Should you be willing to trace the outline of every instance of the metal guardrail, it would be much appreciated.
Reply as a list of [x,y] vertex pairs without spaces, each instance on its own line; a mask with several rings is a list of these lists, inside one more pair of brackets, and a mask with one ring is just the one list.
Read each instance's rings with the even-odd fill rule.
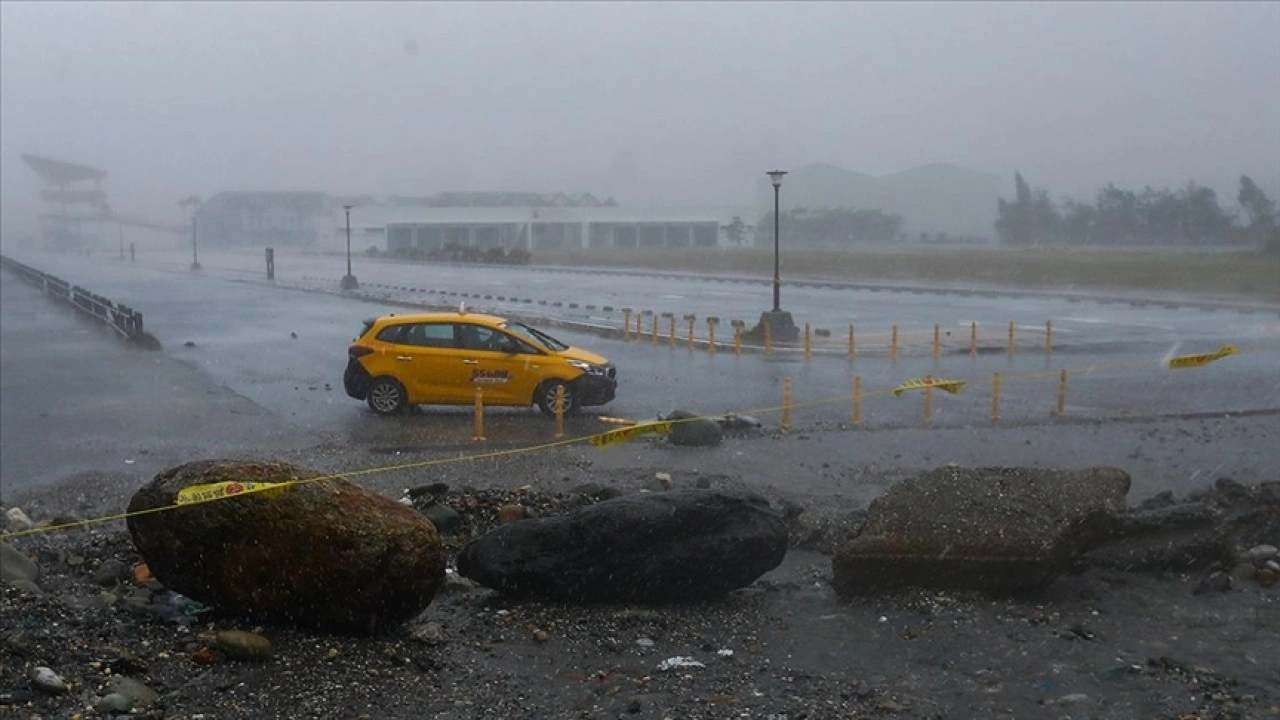
[[80,313],[100,322],[129,340],[136,342],[144,339],[143,314],[127,306],[119,304],[79,286],[75,286],[60,278],[14,260],[0,254],[0,265],[16,274],[29,284],[41,288],[46,296],[70,306]]

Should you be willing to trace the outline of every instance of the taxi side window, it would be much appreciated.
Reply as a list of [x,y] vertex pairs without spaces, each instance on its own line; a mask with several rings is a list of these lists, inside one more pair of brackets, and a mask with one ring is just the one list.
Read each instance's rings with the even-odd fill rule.
[[377,334],[376,338],[378,341],[395,344],[406,344],[405,339],[407,332],[412,326],[403,324],[389,326],[384,328]]
[[445,348],[455,348],[454,338],[455,332],[453,323],[422,323],[409,326],[402,344],[424,347]]
[[536,350],[530,345],[494,328],[468,324],[461,324],[459,328],[458,337],[459,347],[470,350],[477,350],[510,353],[537,354]]

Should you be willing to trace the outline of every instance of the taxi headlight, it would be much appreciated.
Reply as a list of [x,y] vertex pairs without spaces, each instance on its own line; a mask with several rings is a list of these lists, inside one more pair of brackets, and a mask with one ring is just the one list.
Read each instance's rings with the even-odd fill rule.
[[602,376],[606,374],[606,370],[604,367],[583,361],[572,359],[566,361],[572,366],[581,370],[590,375],[598,375]]

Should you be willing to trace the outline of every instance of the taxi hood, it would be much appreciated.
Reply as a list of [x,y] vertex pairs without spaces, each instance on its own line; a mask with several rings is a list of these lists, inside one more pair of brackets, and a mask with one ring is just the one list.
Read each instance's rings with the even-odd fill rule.
[[603,365],[609,363],[605,357],[577,347],[568,347],[570,348],[552,353],[567,359],[572,359],[598,365]]

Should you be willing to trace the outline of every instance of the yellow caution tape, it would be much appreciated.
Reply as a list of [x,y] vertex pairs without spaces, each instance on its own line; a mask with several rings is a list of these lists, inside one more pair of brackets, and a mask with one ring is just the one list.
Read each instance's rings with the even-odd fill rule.
[[912,378],[907,380],[893,389],[893,395],[899,396],[908,391],[932,387],[953,394],[958,394],[967,382],[959,380],[934,379],[930,376],[926,376],[922,378]]
[[589,442],[596,447],[604,447],[627,442],[636,437],[646,434],[668,434],[672,424],[669,420],[656,422],[642,423],[605,432],[590,437]]
[[617,425],[630,426],[637,425],[636,421],[624,418],[603,416],[596,417],[601,422]]
[[1168,366],[1172,369],[1179,369],[1204,366],[1216,360],[1232,355],[1238,354],[1239,350],[1231,345],[1224,345],[1214,352],[1205,354],[1177,356],[1169,360]]
[[227,481],[223,482],[190,486],[182,489],[178,492],[175,501],[177,505],[191,504],[230,497],[238,495],[254,493],[267,493],[266,497],[279,497],[292,482],[272,483]]

